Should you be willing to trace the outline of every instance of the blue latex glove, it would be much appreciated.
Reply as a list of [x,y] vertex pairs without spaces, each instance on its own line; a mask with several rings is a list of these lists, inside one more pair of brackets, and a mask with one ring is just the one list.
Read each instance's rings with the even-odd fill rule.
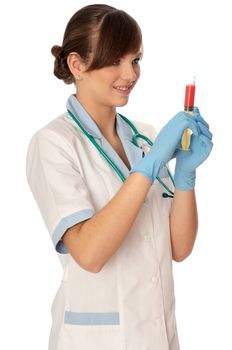
[[177,150],[175,154],[176,160],[174,179],[176,189],[185,190],[192,190],[195,186],[196,168],[206,160],[209,155],[211,151],[213,146],[212,139],[212,134],[209,130],[209,126],[207,122],[203,119],[197,107],[194,107],[193,114],[193,119],[196,121],[200,131],[199,135],[192,135],[191,138],[190,151]]
[[179,112],[162,128],[155,140],[155,141],[147,155],[130,170],[129,175],[135,172],[139,172],[143,174],[153,183],[162,168],[169,160],[173,158],[175,152],[180,142],[183,132],[186,128],[190,128],[192,130],[193,134],[197,136],[200,132],[200,130],[195,119],[191,117],[188,113],[184,112]]

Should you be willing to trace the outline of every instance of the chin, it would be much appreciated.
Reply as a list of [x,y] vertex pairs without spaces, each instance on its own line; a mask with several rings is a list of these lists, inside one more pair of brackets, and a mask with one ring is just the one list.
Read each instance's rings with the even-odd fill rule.
[[129,99],[128,97],[126,98],[124,98],[120,100],[118,98],[118,100],[115,104],[116,107],[120,107],[124,106],[128,103]]

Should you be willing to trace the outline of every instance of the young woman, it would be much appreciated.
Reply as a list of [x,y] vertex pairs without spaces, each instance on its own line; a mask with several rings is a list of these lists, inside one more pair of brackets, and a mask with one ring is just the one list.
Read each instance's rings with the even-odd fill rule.
[[[175,302],[172,272],[172,260],[181,261],[191,253],[197,232],[197,213],[194,189],[196,169],[208,156],[212,147],[212,135],[207,124],[202,118],[198,109],[194,108],[193,118],[181,111],[167,123],[157,136],[153,126],[142,122],[132,122],[116,112],[116,107],[125,105],[140,75],[139,61],[142,57],[142,34],[136,21],[125,12],[106,5],[89,5],[76,12],[68,23],[64,35],[62,46],[53,46],[52,52],[55,57],[54,75],[68,84],[74,83],[77,91],[67,100],[67,111],[41,129],[33,136],[29,146],[27,158],[27,178],[64,269],[62,281],[52,306],[53,321],[49,343],[49,350],[155,350],[179,350],[175,316]],[[186,128],[192,129],[191,152],[181,151],[181,136]],[[175,190],[166,164],[171,158],[176,158],[174,179]],[[145,137],[138,138],[136,143],[134,136],[133,125],[144,135],[153,141],[148,144]]]

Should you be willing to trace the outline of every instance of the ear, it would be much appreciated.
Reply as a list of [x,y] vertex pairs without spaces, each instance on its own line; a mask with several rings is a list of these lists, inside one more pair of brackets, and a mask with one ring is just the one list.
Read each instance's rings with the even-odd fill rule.
[[85,65],[82,59],[78,53],[74,52],[73,52],[69,54],[67,58],[67,64],[70,70],[74,77],[80,77],[80,79],[82,74],[85,70]]

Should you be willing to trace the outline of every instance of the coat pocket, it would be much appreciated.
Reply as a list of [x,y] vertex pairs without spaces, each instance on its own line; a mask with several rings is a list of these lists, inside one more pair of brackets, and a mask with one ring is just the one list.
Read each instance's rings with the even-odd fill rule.
[[125,350],[124,339],[123,341],[122,330],[120,323],[120,314],[117,312],[102,313],[96,312],[77,312],[65,311],[63,329],[63,346],[62,350],[93,350],[97,349],[106,350]]
[[93,313],[87,312],[77,312],[65,311],[64,322],[65,324],[80,325],[86,326],[97,325],[119,325],[119,312],[101,313],[97,312]]

